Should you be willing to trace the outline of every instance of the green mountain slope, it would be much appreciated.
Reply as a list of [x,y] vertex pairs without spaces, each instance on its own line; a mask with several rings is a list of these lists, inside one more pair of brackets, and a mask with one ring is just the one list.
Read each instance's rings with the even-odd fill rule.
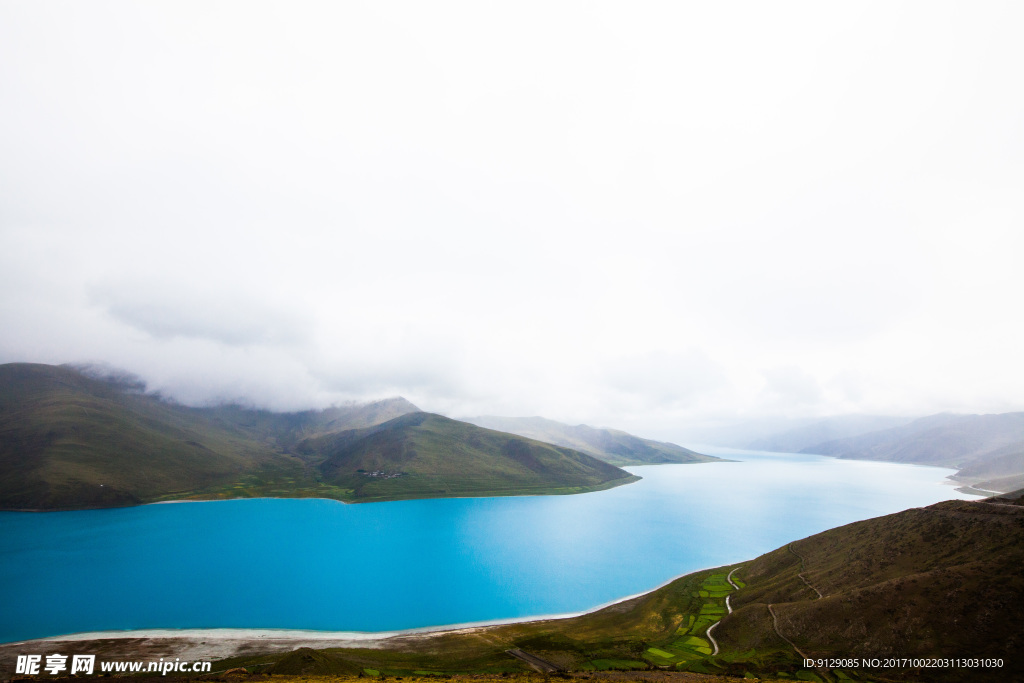
[[0,466],[5,474],[0,483],[0,509],[50,509],[131,505],[172,495],[234,485],[255,472],[270,478],[301,478],[304,465],[295,457],[275,452],[238,433],[216,428],[200,415],[120,385],[91,378],[71,368],[29,364],[0,365]]
[[123,379],[98,378],[76,368],[31,364],[7,364],[0,369],[0,509],[70,509],[120,506],[174,499],[208,499],[264,496],[333,498],[347,501],[461,495],[505,495],[517,493],[569,493],[606,487],[634,480],[628,473],[570,450],[491,432],[434,415],[427,419],[413,405],[401,398],[299,413],[276,413],[233,406],[190,409],[144,393],[144,385]]
[[326,482],[351,491],[355,500],[480,495],[513,495],[533,493],[573,493],[627,483],[639,478],[602,461],[571,449],[488,429],[436,415],[420,412],[402,416],[377,426],[309,439],[299,444],[296,450],[317,464]]
[[465,418],[465,421],[486,428],[511,433],[580,451],[617,466],[692,463],[718,461],[722,459],[697,453],[674,444],[645,439],[617,430],[592,428],[586,425],[570,425],[539,417],[516,418],[492,416]]

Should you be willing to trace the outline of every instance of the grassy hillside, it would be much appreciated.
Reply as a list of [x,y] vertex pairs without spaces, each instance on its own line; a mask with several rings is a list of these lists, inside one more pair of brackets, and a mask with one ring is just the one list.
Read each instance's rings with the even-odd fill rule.
[[[724,675],[814,681],[1014,681],[1024,679],[1024,661],[1019,657],[1024,627],[1024,507],[989,502],[953,501],[855,523],[800,540],[746,563],[687,575],[647,594],[580,617],[453,631],[432,636],[410,635],[390,639],[383,648],[331,649],[326,653],[367,673],[399,676],[468,672],[496,674],[528,670],[528,665],[506,653],[514,647],[564,670],[593,673],[610,669],[663,669]],[[883,666],[803,667],[804,655],[814,658],[996,658],[1004,663],[998,668]],[[272,667],[282,654],[235,658],[220,666]]]
[[[734,613],[725,619],[716,633],[732,649],[761,648],[782,634],[809,657],[954,657],[1003,658],[1003,670],[940,669],[899,671],[902,677],[927,680],[1015,680],[1024,673],[1024,662],[1019,658],[1024,622],[1024,508],[981,502],[951,501],[845,526],[799,541],[761,557],[741,570],[748,587],[733,598]],[[771,605],[777,618],[777,632],[767,606]]]
[[712,456],[703,455],[671,443],[645,439],[617,430],[592,428],[586,425],[573,426],[539,417],[514,418],[491,416],[465,418],[465,421],[483,427],[510,433],[577,450],[617,466],[710,462],[721,460]]
[[240,433],[217,427],[199,414],[143,394],[130,387],[94,379],[70,368],[28,364],[0,365],[0,465],[5,475],[0,481],[0,509],[55,509],[131,505],[175,495],[234,486],[255,473],[267,480],[302,480],[305,468],[300,459],[269,449]]
[[137,381],[93,377],[76,368],[31,364],[0,365],[0,509],[70,509],[121,506],[172,499],[207,499],[263,496],[332,498],[351,502],[417,497],[581,492],[634,481],[628,473],[573,451],[498,433],[419,412],[403,398],[296,413],[275,413],[232,406],[193,408],[177,405],[146,393]]
[[618,468],[574,450],[479,427],[433,414],[419,412],[402,416],[380,425],[304,440],[296,450],[312,461],[316,461],[325,481],[350,491],[353,500],[478,495],[512,495],[530,493],[572,493],[626,483],[638,478]]

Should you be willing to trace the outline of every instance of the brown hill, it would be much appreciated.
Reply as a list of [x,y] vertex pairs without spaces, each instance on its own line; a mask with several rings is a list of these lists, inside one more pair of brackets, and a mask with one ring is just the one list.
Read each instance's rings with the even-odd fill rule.
[[1024,661],[1018,655],[1024,643],[1024,508],[995,502],[950,501],[834,529],[796,542],[756,559],[738,573],[748,584],[732,601],[735,612],[725,617],[715,634],[729,650],[788,648],[783,638],[811,658],[963,657],[1002,659],[1002,669],[978,670],[947,667],[920,669],[905,667],[874,673],[942,681],[1015,680],[1024,675]]

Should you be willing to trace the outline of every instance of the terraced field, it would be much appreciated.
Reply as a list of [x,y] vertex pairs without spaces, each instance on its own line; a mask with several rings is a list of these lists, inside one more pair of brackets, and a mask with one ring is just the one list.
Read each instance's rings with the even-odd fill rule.
[[[643,654],[645,662],[658,668],[705,674],[721,674],[754,676],[754,671],[762,675],[764,654],[754,650],[738,651],[721,642],[722,651],[718,652],[710,632],[723,617],[730,612],[729,597],[746,587],[746,583],[734,575],[743,568],[737,567],[730,571],[717,570],[710,574],[698,575],[700,582],[691,593],[690,608],[671,639],[652,642]],[[779,671],[775,674],[781,679],[785,679],[824,683],[823,679],[814,671],[805,669],[792,672]],[[838,682],[867,680],[854,673],[836,669],[831,672]],[[747,667],[756,662],[752,671]]]
[[703,672],[706,668],[699,662],[713,654],[713,647],[707,636],[707,631],[727,613],[725,598],[735,590],[726,580],[727,572],[709,574],[701,583],[698,590],[692,592],[692,596],[698,600],[696,613],[686,615],[685,622],[676,629],[673,640],[647,649],[644,654],[647,661],[659,667],[670,667],[682,670],[694,670]]

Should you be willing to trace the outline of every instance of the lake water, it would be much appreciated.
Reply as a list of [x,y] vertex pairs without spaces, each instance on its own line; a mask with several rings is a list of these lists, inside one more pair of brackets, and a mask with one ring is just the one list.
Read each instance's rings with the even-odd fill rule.
[[942,481],[952,470],[798,455],[704,449],[742,462],[628,468],[644,479],[631,485],[584,495],[425,500],[349,505],[332,501],[264,499],[153,505],[120,509],[46,513],[0,512],[0,642],[89,631],[158,628],[277,628],[352,631],[379,631],[576,612],[653,588],[683,573],[748,559],[802,537],[846,523],[952,498],[967,498]]

